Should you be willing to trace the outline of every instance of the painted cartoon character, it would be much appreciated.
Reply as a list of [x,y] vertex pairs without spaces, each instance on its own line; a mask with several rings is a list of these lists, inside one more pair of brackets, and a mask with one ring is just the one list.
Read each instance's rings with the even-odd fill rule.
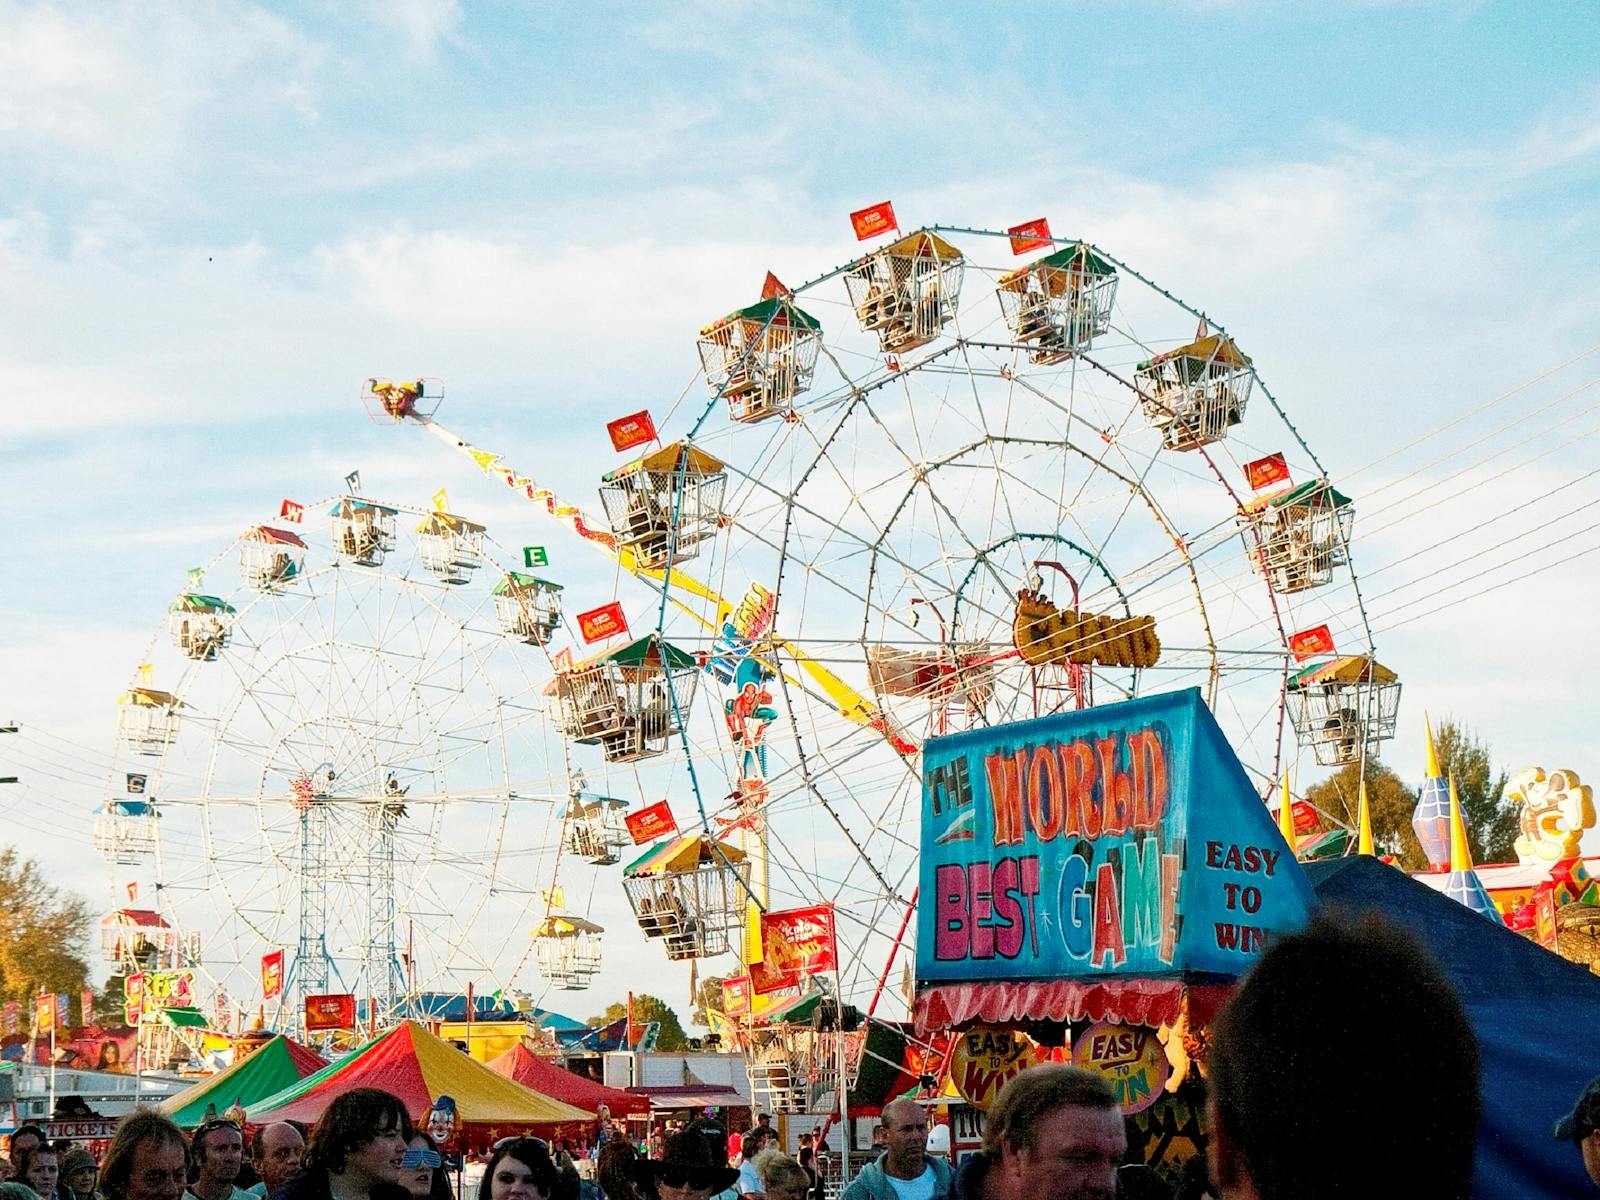
[[452,1155],[459,1150],[459,1133],[461,1124],[457,1104],[449,1095],[440,1094],[425,1117],[424,1125],[426,1131],[443,1154]]

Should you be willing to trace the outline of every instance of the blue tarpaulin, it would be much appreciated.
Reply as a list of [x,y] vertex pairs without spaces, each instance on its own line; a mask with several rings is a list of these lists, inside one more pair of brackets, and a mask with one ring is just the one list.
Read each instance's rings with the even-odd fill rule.
[[[1322,906],[1360,913],[1374,908],[1411,931],[1433,952],[1459,993],[1480,1042],[1483,1068],[1482,1105],[1473,1200],[1565,1200],[1594,1194],[1575,1145],[1554,1140],[1553,1124],[1568,1111],[1584,1084],[1600,1072],[1600,977],[1493,923],[1395,869],[1367,856],[1305,864],[1305,870]],[[1428,1083],[1420,1079],[1415,1085],[1418,1103],[1426,1103]]]

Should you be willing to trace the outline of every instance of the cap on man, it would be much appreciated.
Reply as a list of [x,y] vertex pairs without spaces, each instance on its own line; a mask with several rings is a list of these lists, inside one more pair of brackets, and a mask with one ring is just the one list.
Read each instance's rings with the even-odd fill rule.
[[1469,1194],[1480,1101],[1479,1045],[1461,1002],[1425,948],[1393,923],[1375,914],[1354,921],[1319,914],[1308,928],[1270,945],[1213,1023],[1209,1054],[1208,1151],[1211,1178],[1222,1200],[1308,1200],[1381,1195],[1417,1200],[1461,1200]]
[[246,1190],[263,1199],[271,1196],[286,1184],[298,1171],[305,1152],[305,1141],[299,1130],[287,1121],[265,1125],[256,1131],[251,1147],[252,1164],[260,1182]]
[[306,1145],[303,1169],[283,1189],[284,1200],[408,1200],[408,1195],[399,1183],[401,1161],[414,1130],[402,1100],[386,1092],[370,1088],[356,1088],[335,1098],[313,1128]]
[[188,1163],[188,1143],[182,1131],[166,1115],[151,1109],[138,1109],[119,1122],[116,1133],[102,1162],[100,1184],[106,1200],[181,1200],[186,1186]]
[[97,1200],[96,1185],[99,1167],[92,1155],[80,1148],[74,1148],[60,1159],[61,1200]]
[[250,1193],[235,1186],[243,1165],[244,1142],[241,1127],[232,1118],[216,1118],[202,1122],[191,1136],[190,1150],[194,1177],[187,1190],[189,1200],[250,1200]]
[[1578,1148],[1591,1181],[1600,1189],[1600,1076],[1586,1085],[1577,1099],[1572,1110],[1555,1125],[1554,1135],[1559,1140],[1573,1142]]
[[894,1100],[883,1108],[880,1124],[884,1132],[884,1154],[866,1166],[844,1190],[841,1200],[942,1200],[950,1194],[952,1185],[951,1171],[946,1162],[927,1156],[927,1114],[921,1106],[911,1100]]
[[1112,1200],[1117,1194],[1117,1168],[1128,1149],[1123,1118],[1112,1090],[1100,1075],[1062,1064],[1045,1064],[1024,1070],[1002,1089],[986,1119],[983,1150],[963,1161],[952,1192],[956,1200]]

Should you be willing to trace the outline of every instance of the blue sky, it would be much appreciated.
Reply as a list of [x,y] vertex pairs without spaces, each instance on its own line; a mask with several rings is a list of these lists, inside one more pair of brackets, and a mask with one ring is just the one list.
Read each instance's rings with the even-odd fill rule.
[[[890,196],[904,222],[1001,227],[1039,215],[1116,251],[1235,330],[1337,476],[1377,459],[1599,342],[1600,28],[1584,5],[1414,3],[1005,6],[688,4],[557,7],[408,0],[400,4],[0,5],[0,342],[7,392],[0,461],[12,507],[0,593],[0,712],[85,749],[1,804],[36,816],[14,836],[90,895],[104,894],[105,869],[75,842],[99,797],[112,705],[183,572],[289,497],[325,495],[349,468],[418,503],[440,486],[473,496],[474,478],[430,442],[369,424],[355,397],[365,374],[424,370],[449,381],[443,420],[590,503],[609,417],[649,404],[660,410],[692,380],[694,329],[750,292],[769,267],[788,280],[816,274],[856,253],[845,214]],[[1421,708],[1467,717],[1510,765],[1588,766],[1597,651],[1578,636],[1600,569],[1551,551],[1514,570],[1500,590],[1386,639],[1410,684],[1395,765],[1416,775]],[[1529,514],[1518,535],[1594,540],[1593,496],[1583,421],[1546,434],[1544,458],[1502,477],[1490,453],[1590,400],[1591,358],[1369,470],[1361,486],[1394,499],[1424,488],[1478,487],[1363,545],[1363,565],[1458,579],[1512,552],[1469,533],[1478,519],[1571,477],[1573,489]],[[478,491],[509,546],[536,539],[525,508]],[[1408,558],[1457,533],[1456,554]],[[575,563],[573,577],[602,586],[607,571]]]

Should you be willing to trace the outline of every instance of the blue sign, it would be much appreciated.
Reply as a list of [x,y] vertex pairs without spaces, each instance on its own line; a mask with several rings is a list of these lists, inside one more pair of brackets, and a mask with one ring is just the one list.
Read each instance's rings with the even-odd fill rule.
[[924,748],[917,974],[921,983],[1242,974],[1272,936],[1304,926],[1314,899],[1302,871],[1208,709],[1193,689],[928,740]]

